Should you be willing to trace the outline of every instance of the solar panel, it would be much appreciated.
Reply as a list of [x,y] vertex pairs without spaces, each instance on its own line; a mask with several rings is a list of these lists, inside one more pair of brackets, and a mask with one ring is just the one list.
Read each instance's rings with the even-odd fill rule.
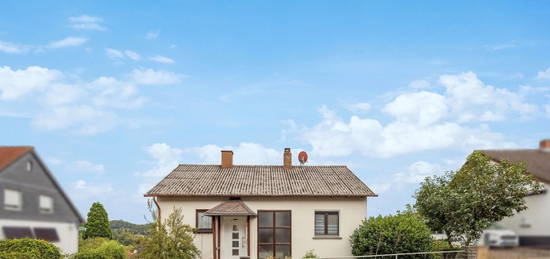
[[4,234],[4,236],[8,239],[27,238],[33,238],[33,235],[30,227],[11,227],[6,226],[2,227]]
[[57,242],[59,241],[59,237],[55,228],[33,228],[34,234],[35,234],[35,238],[40,239],[51,242]]

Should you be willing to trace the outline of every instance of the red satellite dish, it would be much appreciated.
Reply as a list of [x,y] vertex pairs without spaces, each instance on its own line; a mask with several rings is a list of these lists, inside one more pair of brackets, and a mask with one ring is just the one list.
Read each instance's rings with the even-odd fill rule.
[[298,155],[298,159],[299,161],[302,165],[306,163],[308,158],[308,156],[306,152],[305,151],[301,151]]

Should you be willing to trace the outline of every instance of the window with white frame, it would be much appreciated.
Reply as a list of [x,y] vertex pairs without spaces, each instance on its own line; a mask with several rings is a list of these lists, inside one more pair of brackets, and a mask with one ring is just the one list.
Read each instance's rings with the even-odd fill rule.
[[22,196],[21,192],[14,190],[9,189],[5,189],[4,192],[4,209],[7,210],[20,211],[22,208]]
[[29,172],[33,171],[32,170],[33,165],[32,161],[27,161],[26,166],[26,170]]
[[39,198],[39,208],[41,213],[50,214],[48,213],[53,213],[53,198],[49,196],[44,195],[40,195]]

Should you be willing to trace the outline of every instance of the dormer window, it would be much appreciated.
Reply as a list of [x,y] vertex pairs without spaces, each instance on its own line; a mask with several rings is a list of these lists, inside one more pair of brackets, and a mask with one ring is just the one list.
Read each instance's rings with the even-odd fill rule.
[[27,161],[26,166],[26,170],[27,172],[31,172],[32,170],[32,165],[33,167],[32,161]]
[[6,210],[17,211],[21,211],[22,209],[22,196],[21,192],[14,190],[9,189],[5,189],[4,192],[4,209]]
[[41,213],[45,214],[49,214],[53,213],[53,198],[49,196],[44,195],[40,195],[39,198],[39,208]]

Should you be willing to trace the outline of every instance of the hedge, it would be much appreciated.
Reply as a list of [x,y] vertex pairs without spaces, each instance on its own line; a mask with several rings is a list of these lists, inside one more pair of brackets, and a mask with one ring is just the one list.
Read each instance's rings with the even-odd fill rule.
[[120,244],[116,241],[103,238],[88,238],[90,239],[80,240],[79,252],[72,257],[74,259],[126,259],[127,255],[125,248]]
[[5,257],[8,258],[17,254],[19,254],[20,258],[26,258],[23,256],[35,256],[36,258],[53,259],[58,259],[62,258],[59,248],[48,242],[43,240],[24,238],[22,239],[9,239],[0,241],[0,250]]
[[0,252],[0,259],[40,259],[40,258],[32,253],[26,252]]

